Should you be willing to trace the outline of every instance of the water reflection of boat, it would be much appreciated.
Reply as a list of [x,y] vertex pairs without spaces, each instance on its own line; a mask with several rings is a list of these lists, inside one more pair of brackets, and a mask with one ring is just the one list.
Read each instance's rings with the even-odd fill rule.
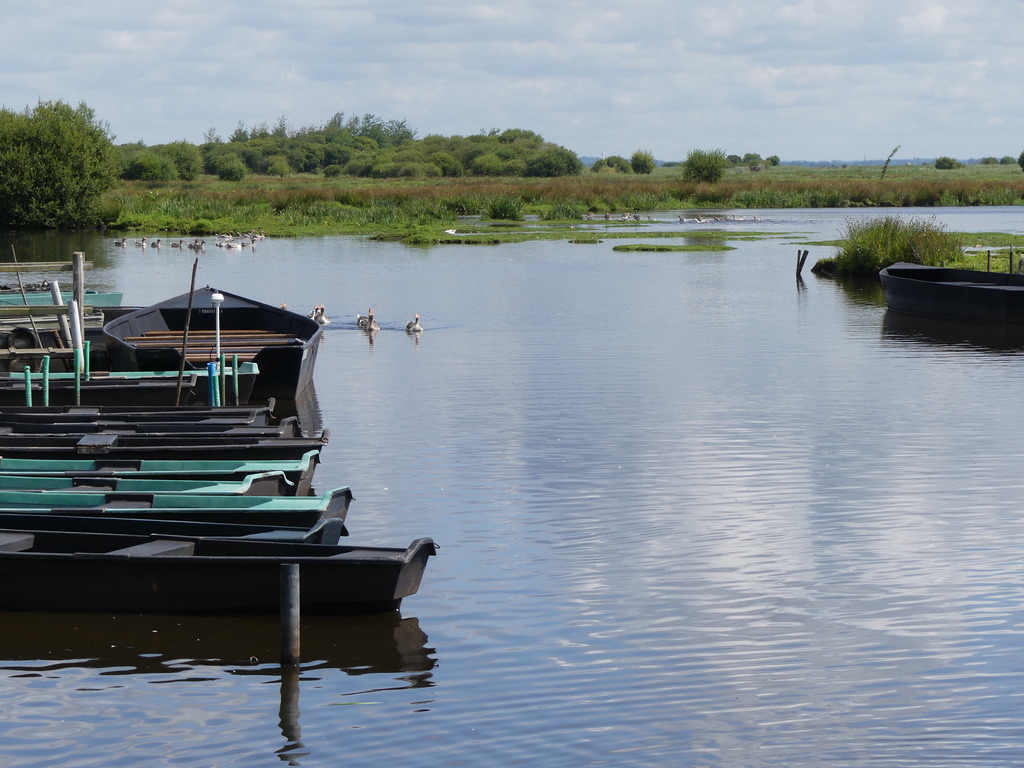
[[[110,615],[96,614],[21,613],[4,615],[4,626],[17,626],[17,631],[6,632],[0,642],[0,669],[13,670],[64,667],[83,667],[109,670],[104,674],[124,674],[168,672],[200,665],[232,666],[232,674],[266,674],[268,666],[275,666],[279,658],[280,620],[271,616],[189,617],[137,614]],[[434,649],[427,647],[427,637],[416,618],[403,618],[398,611],[367,616],[347,617],[303,616],[301,643],[304,668],[336,668],[351,674],[428,672],[435,666]]]
[[882,269],[879,274],[888,309],[962,320],[998,323],[1024,323],[1024,275],[926,266],[901,262]]
[[980,323],[887,310],[883,317],[882,333],[883,337],[899,340],[951,346],[967,346],[997,351],[1024,351],[1024,324]]

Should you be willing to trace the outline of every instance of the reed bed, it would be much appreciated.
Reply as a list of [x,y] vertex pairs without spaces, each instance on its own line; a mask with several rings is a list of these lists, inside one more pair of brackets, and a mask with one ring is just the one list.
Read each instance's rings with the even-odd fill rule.
[[237,184],[207,178],[198,182],[128,183],[107,195],[102,204],[105,226],[122,230],[145,229],[178,230],[191,234],[260,228],[270,234],[287,235],[340,233],[427,224],[448,226],[460,216],[480,216],[486,219],[517,221],[531,214],[545,220],[577,219],[586,214],[688,209],[743,209],[1024,205],[1024,175],[984,176],[926,173],[913,177],[906,171],[877,179],[810,171],[803,173],[730,173],[719,184],[684,182],[676,169],[661,169],[651,176],[592,174],[554,179],[477,178],[374,181],[317,177],[255,178]]

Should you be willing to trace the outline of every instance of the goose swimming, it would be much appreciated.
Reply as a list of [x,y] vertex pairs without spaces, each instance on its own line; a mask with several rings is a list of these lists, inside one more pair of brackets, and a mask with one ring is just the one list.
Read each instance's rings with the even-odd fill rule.
[[357,318],[356,323],[359,328],[366,331],[377,331],[381,328],[374,318],[374,311],[372,307],[368,309],[368,315],[358,315]]
[[415,314],[413,320],[407,323],[406,328],[406,333],[414,333],[421,332],[423,329],[419,322],[420,318],[420,314]]
[[306,316],[310,318],[314,319],[322,326],[330,323],[330,322],[325,313],[325,305],[319,304],[314,306],[313,310]]

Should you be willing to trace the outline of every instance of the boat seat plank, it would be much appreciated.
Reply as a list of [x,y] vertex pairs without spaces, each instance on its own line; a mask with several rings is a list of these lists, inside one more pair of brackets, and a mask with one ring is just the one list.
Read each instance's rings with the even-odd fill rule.
[[195,543],[191,541],[181,541],[158,539],[111,551],[110,554],[132,557],[177,556],[189,556],[193,554],[195,549]]
[[[229,348],[239,346],[275,346],[302,343],[302,340],[295,337],[290,337],[267,339],[256,337],[221,338],[221,348]],[[174,348],[179,347],[181,343],[169,344],[164,340],[142,340],[133,343],[138,348]],[[200,347],[215,347],[214,341],[209,339],[189,339],[189,348]]]
[[[236,335],[265,336],[287,336],[293,334],[256,329],[221,329],[221,336]],[[153,330],[149,331],[144,331],[141,336],[126,337],[129,338],[172,337],[180,337],[184,334],[180,331],[160,331]],[[218,333],[214,330],[202,330],[190,329],[189,334],[189,338],[205,336],[212,337]]]
[[34,543],[34,534],[30,533],[10,532],[0,533],[0,551],[19,552],[31,549]]
[[118,438],[118,434],[108,433],[88,433],[83,435],[77,442],[77,446],[82,449],[111,447],[117,444]]

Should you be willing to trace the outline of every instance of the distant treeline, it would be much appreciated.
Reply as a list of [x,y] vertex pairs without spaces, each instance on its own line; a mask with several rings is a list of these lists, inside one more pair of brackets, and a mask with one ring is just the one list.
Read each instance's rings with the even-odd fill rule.
[[240,180],[250,173],[283,177],[294,173],[375,178],[431,178],[473,176],[554,177],[577,175],[584,167],[573,151],[549,142],[533,131],[520,129],[496,130],[466,137],[430,135],[420,140],[404,120],[385,120],[371,114],[349,118],[339,112],[323,125],[291,129],[282,117],[274,127],[263,124],[248,128],[241,123],[225,142],[211,129],[198,146],[182,141],[163,145],[125,144],[116,146],[124,179],[157,181],[192,180],[205,173],[226,180]]

